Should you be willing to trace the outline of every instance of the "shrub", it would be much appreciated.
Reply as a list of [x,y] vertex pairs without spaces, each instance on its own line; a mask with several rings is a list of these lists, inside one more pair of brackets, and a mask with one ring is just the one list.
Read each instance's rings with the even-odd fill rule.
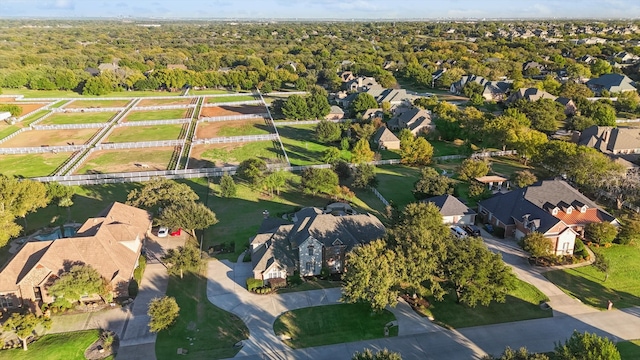
[[589,254],[584,244],[581,239],[577,238],[576,239],[574,247],[574,257],[581,259],[583,259],[588,260],[589,256]]
[[260,288],[264,285],[263,280],[259,279],[251,278],[247,278],[247,287],[248,291],[253,291],[256,289]]
[[287,286],[286,285],[286,279],[282,278],[272,278],[268,280],[270,288],[272,289],[276,289],[279,288]]
[[504,228],[495,226],[494,229],[494,235],[499,238],[504,238],[505,236],[505,230]]
[[589,239],[594,241],[601,245],[607,244],[612,242],[615,238],[617,234],[617,229],[614,225],[604,222],[599,223],[592,223],[588,224],[585,228],[586,235]]
[[287,283],[293,286],[296,286],[302,284],[303,281],[299,273],[300,272],[295,271],[294,274],[288,277],[287,278]]

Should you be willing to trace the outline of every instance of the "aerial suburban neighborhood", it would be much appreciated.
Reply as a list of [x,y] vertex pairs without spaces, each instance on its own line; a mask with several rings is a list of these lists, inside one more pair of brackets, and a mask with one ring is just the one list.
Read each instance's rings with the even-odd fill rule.
[[0,354],[0,359],[325,359],[338,360],[461,359],[510,360],[640,360],[640,17],[640,6],[631,1],[602,2],[552,1],[523,4],[505,1],[407,2],[240,1],[228,2],[141,0],[134,4],[65,0],[42,2],[28,0],[0,2]]

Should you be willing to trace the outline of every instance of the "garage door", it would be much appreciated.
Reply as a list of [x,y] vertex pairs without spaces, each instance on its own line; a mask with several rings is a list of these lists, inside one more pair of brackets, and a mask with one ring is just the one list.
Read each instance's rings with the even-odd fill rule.
[[516,228],[515,235],[516,239],[520,240],[521,239],[526,235],[521,231],[517,229]]

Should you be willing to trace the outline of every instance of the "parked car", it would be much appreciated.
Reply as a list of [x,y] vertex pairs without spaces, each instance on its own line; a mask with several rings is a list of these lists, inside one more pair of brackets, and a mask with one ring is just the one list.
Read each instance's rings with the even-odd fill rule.
[[474,225],[465,225],[463,229],[471,236],[479,237],[481,236],[481,232],[479,227]]
[[459,239],[461,239],[467,237],[468,235],[463,229],[458,226],[455,226],[451,227],[451,232],[453,236]]
[[485,230],[487,230],[487,232],[492,233],[493,233],[494,229],[492,225],[487,223],[487,224],[484,225]]
[[169,229],[166,227],[163,226],[159,228],[157,235],[159,237],[167,237],[169,233]]

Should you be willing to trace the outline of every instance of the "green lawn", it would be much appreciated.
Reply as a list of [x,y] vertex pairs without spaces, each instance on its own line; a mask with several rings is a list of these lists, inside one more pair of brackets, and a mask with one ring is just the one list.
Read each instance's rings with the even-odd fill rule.
[[164,120],[181,119],[185,118],[187,108],[180,108],[178,109],[150,110],[148,111],[131,111],[126,117],[126,121],[134,121],[157,120]]
[[[380,313],[372,313],[369,304],[342,304],[305,308],[287,312],[278,317],[273,325],[276,335],[285,334],[291,337],[291,340],[283,340],[287,345],[293,348],[302,348],[380,338],[384,337],[384,326],[395,319],[394,315],[386,310]],[[393,327],[390,336],[397,336],[397,327]]]
[[250,135],[258,135],[269,134],[272,132],[272,128],[268,128],[263,120],[255,120],[253,121],[235,121],[227,122],[227,124],[220,128],[216,136],[221,137],[237,136]]
[[182,92],[147,91],[128,91],[112,92],[99,97],[88,95],[83,95],[77,92],[60,90],[41,90],[19,89],[9,89],[3,88],[1,92],[5,95],[24,95],[25,98],[96,98],[96,99],[108,97],[138,97],[161,96],[180,96]]
[[609,278],[604,282],[604,274],[592,266],[581,267],[573,269],[560,270],[544,273],[546,277],[570,295],[579,299],[586,304],[603,310],[607,308],[607,301],[611,300],[616,308],[624,308],[640,305],[640,281],[637,280],[640,273],[640,245],[614,245],[609,248],[591,248],[594,252],[604,254],[610,263]]
[[28,126],[32,123],[40,118],[46,114],[47,114],[51,111],[43,110],[38,110],[27,117],[20,122],[24,127]]
[[[278,131],[292,166],[301,165],[319,164],[323,163],[322,159],[324,151],[330,146],[316,142],[314,132],[316,125],[313,124],[309,125],[278,126]],[[346,151],[342,151],[342,157],[348,161],[351,156],[350,152]]]
[[206,89],[204,90],[190,90],[189,93],[191,95],[206,95],[225,94],[229,94],[234,92],[222,89]]
[[[275,147],[276,143],[269,141],[254,141],[256,142],[220,144],[215,147],[217,148],[209,148],[203,152],[200,156],[201,159],[215,163],[234,164],[238,164],[244,160],[253,157],[257,157],[263,159],[268,162],[273,162],[277,159],[282,157],[282,151],[278,148]],[[209,146],[207,145],[197,145],[200,146]]]
[[55,154],[51,153],[43,153],[41,154],[27,154],[5,155],[0,155],[0,172],[1,174],[10,176],[15,175],[26,177],[31,177],[48,176],[68,158],[73,154],[69,153],[59,153]]
[[251,95],[243,95],[239,96],[225,96],[207,97],[206,99],[206,103],[208,104],[215,103],[230,102],[234,102],[247,101],[256,100],[256,97],[255,97]]
[[56,113],[48,117],[38,124],[43,125],[71,124],[99,123],[105,123],[112,119],[116,114],[116,112],[89,112],[87,113]]
[[67,103],[69,101],[64,100],[58,101],[54,104],[49,107],[54,109],[56,108],[59,108]]
[[437,322],[450,327],[459,328],[525,320],[549,317],[553,317],[552,310],[542,310],[539,306],[540,303],[548,300],[545,295],[533,286],[518,279],[517,288],[508,295],[505,303],[501,303],[493,302],[487,307],[478,304],[474,309],[461,304],[457,304],[455,300],[455,295],[449,295],[445,296],[444,301],[440,302],[430,299],[431,305],[428,309]]
[[420,177],[420,169],[401,165],[383,165],[376,168],[376,176],[378,183],[377,190],[390,202],[398,206],[398,209],[402,210],[409,203],[417,201],[413,195],[412,191],[415,183]]
[[460,145],[453,142],[439,141],[430,141],[429,143],[433,146],[434,150],[434,157],[453,155],[457,155],[464,152],[464,148]]
[[635,360],[640,359],[640,340],[634,340],[632,341],[622,341],[615,344],[620,352],[622,360]]
[[[158,360],[175,359],[177,348],[183,348],[188,349],[188,359],[218,359],[234,357],[241,348],[233,348],[234,344],[249,337],[249,332],[243,322],[238,317],[219,308],[210,303],[206,296],[207,278],[202,274],[195,274],[188,271],[182,279],[175,277],[170,277],[166,295],[175,297],[180,309],[180,314],[175,325],[168,329],[159,333],[156,342],[156,356]],[[196,338],[188,341],[188,338]]]
[[77,170],[77,174],[85,174],[91,171],[92,172],[106,173],[115,172],[140,171],[135,165],[137,163],[143,163],[149,165],[149,170],[166,170],[173,154],[175,150],[172,148],[143,148],[141,149],[134,149],[107,151],[101,152],[97,156],[92,156]]
[[107,139],[108,142],[135,142],[148,141],[171,140],[178,139],[184,125],[182,124],[173,124],[169,125],[139,126],[122,127],[114,129]]
[[76,100],[67,106],[67,108],[110,108],[125,107],[131,100]]
[[521,163],[517,157],[494,157],[489,159],[489,161],[491,164],[491,173],[508,178],[510,178],[515,172],[525,170],[529,170],[535,173],[535,169],[529,166],[526,166]]
[[57,360],[85,360],[84,353],[89,346],[99,338],[100,330],[87,330],[74,332],[45,335],[35,342],[29,345],[28,351],[21,350],[23,348],[7,350],[0,350],[0,359],[13,360],[19,360],[23,359],[28,360],[36,359]]
[[20,129],[20,127],[16,125],[14,125],[0,124],[0,139],[2,139],[12,134]]

